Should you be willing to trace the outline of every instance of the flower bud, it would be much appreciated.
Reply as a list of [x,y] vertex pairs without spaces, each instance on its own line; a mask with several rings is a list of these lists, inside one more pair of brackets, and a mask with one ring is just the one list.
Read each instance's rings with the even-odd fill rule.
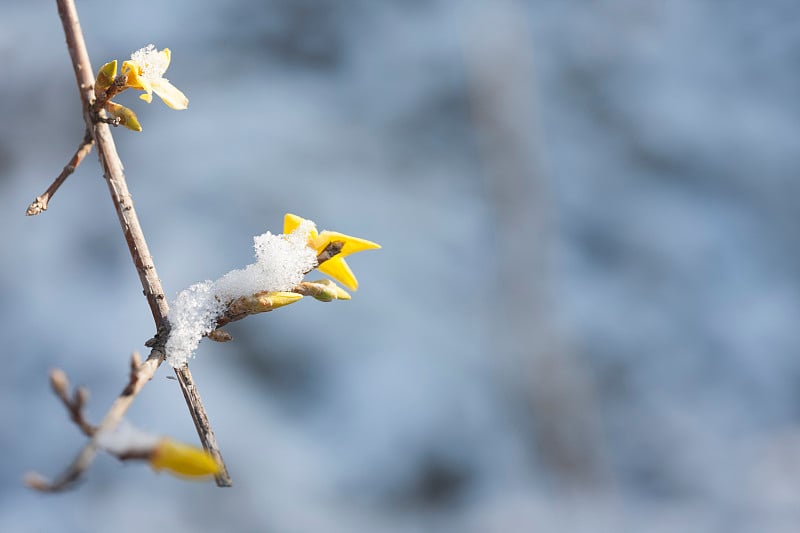
[[149,461],[152,468],[157,471],[165,469],[180,476],[193,477],[202,477],[214,475],[219,472],[220,466],[213,456],[203,449],[185,444],[165,437],[161,439],[150,454]]
[[351,295],[341,288],[334,282],[328,279],[321,279],[314,281],[303,282],[295,288],[298,293],[312,297],[320,301],[327,302],[334,300],[351,300]]
[[105,108],[112,117],[118,119],[119,124],[134,131],[142,131],[142,128],[138,121],[137,117],[133,111],[119,104],[110,101],[106,103]]
[[114,60],[103,65],[98,72],[94,86],[95,96],[99,97],[101,93],[110,87],[114,82],[117,70],[117,60]]

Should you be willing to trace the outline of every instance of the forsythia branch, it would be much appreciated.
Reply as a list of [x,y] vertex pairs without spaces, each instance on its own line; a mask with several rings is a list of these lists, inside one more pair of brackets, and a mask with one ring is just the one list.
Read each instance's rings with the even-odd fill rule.
[[[170,327],[167,319],[168,305],[129,193],[119,157],[108,124],[97,120],[97,112],[91,107],[95,96],[93,72],[80,25],[74,0],[56,0],[81,98],[86,126],[98,150],[98,154],[118,217],[158,330],[165,331]],[[215,477],[218,486],[231,486],[231,480],[223,461],[206,413],[188,366],[174,370],[204,448],[212,455],[220,467]],[[97,433],[113,430],[122,418],[136,394],[153,375],[165,358],[162,343],[152,350],[147,360],[140,366],[133,379],[113,404],[97,429]],[[97,449],[96,436],[93,436],[63,475],[50,484],[35,482],[28,485],[45,490],[61,490],[71,485],[92,462]]]
[[[267,312],[293,303],[306,296],[325,302],[350,299],[350,295],[331,280],[302,281],[305,275],[315,268],[355,292],[359,283],[344,258],[357,252],[381,248],[377,243],[333,231],[318,231],[313,222],[292,214],[285,214],[282,234],[265,233],[254,238],[256,262],[242,269],[233,270],[217,280],[197,283],[178,294],[168,321],[169,307],[135,211],[109,125],[122,125],[141,132],[136,114],[111,99],[127,88],[144,91],[140,98],[149,103],[155,93],[172,109],[186,109],[189,99],[163,76],[172,56],[169,49],[157,50],[152,44],[135,52],[117,75],[117,60],[104,64],[94,79],[73,0],[56,0],[79,89],[87,130],[83,143],[53,185],[28,208],[28,215],[46,210],[48,200],[95,144],[114,206],[155,322],[157,335],[146,344],[152,351],[143,363],[136,352],[131,356],[129,381],[96,427],[86,421],[83,411],[89,392],[79,387],[71,396],[68,379],[63,371],[55,370],[50,374],[51,386],[66,408],[72,420],[89,439],[65,471],[51,482],[39,474],[28,474],[25,482],[32,488],[52,493],[70,487],[91,464],[98,450],[104,450],[123,460],[147,460],[155,470],[166,469],[179,475],[193,477],[214,476],[218,486],[230,486],[231,482],[207,416],[187,363],[204,336],[217,341],[230,340],[230,336],[218,327],[253,314]],[[173,367],[204,450],[162,437],[154,437],[124,423],[124,416],[134,399],[165,360]]]

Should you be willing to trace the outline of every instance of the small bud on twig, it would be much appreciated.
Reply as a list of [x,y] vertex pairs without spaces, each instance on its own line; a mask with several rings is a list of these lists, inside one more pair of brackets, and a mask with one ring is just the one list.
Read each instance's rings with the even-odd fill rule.
[[61,399],[67,398],[69,386],[69,381],[65,372],[60,369],[53,369],[50,373],[50,383],[53,390]]
[[327,279],[320,279],[320,280],[304,282],[300,283],[294,290],[297,293],[312,297],[320,301],[327,302],[334,300],[351,300],[351,295],[342,289],[331,280]]
[[216,329],[208,333],[207,337],[211,340],[218,342],[227,342],[232,340],[232,336],[226,331],[221,329]]

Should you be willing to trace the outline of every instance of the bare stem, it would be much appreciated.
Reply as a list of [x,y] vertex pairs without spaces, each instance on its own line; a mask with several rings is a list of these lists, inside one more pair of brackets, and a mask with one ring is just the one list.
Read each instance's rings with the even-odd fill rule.
[[27,216],[37,215],[46,210],[47,210],[49,201],[59,188],[64,181],[71,175],[89,153],[94,143],[90,130],[88,128],[81,143],[75,153],[59,175],[42,195],[38,196],[30,205],[25,212]]
[[[168,330],[168,305],[137,216],[108,124],[94,120],[93,104],[93,72],[75,7],[74,0],[56,0],[77,82],[84,112],[84,120],[98,149],[99,158],[122,229],[160,336]],[[231,486],[231,481],[217,445],[211,426],[191,375],[187,368],[175,371],[202,444],[217,460],[221,466],[221,472],[216,476],[217,486]],[[96,433],[113,429],[121,420],[138,391],[153,375],[165,358],[163,344],[159,343],[151,352],[150,356],[132,375],[133,379],[114,403],[98,427]],[[43,490],[58,490],[68,487],[90,465],[96,452],[96,441],[94,436],[80,453],[68,470],[47,489],[42,483],[42,478],[29,479],[30,485]]]
[[152,378],[165,356],[163,348],[159,346],[153,349],[147,360],[131,373],[129,382],[114,402],[99,425],[95,429],[89,441],[82,449],[66,470],[54,480],[50,481],[36,473],[29,473],[25,478],[25,482],[29,487],[46,492],[58,492],[71,487],[91,464],[96,454],[98,448],[97,439],[102,432],[112,430],[117,426],[124,416],[135,397],[144,385]]
[[50,380],[52,389],[62,402],[68,411],[71,419],[87,437],[92,437],[97,429],[87,421],[84,416],[83,409],[88,399],[88,390],[82,387],[77,388],[71,397],[69,393],[69,382],[65,373],[59,369],[53,369],[50,374]]
[[195,385],[190,371],[188,365],[181,366],[183,367],[173,369],[178,378],[183,394],[202,444],[205,450],[212,455],[220,466],[220,471],[215,476],[215,480],[218,486],[223,487],[228,487],[232,485],[232,481],[226,468],[222,457],[213,431],[209,423],[200,397]]

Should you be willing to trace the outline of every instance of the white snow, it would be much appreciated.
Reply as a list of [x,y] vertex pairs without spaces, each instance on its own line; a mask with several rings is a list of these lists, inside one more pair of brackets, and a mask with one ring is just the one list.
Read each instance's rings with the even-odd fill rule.
[[127,421],[123,419],[116,427],[110,430],[100,432],[97,437],[97,442],[98,446],[113,454],[123,454],[136,451],[145,451],[153,449],[162,437],[160,437],[146,432],[136,427]]
[[172,327],[166,346],[167,360],[170,365],[177,367],[184,365],[193,354],[203,336],[215,329],[216,322],[223,312],[227,303],[236,298],[264,291],[288,291],[301,282],[305,274],[316,265],[316,252],[307,246],[309,231],[314,227],[312,221],[305,221],[292,233],[285,235],[277,235],[267,232],[254,238],[256,262],[244,268],[231,271],[213,282],[207,280],[193,285],[179,293],[171,306],[169,318]]

